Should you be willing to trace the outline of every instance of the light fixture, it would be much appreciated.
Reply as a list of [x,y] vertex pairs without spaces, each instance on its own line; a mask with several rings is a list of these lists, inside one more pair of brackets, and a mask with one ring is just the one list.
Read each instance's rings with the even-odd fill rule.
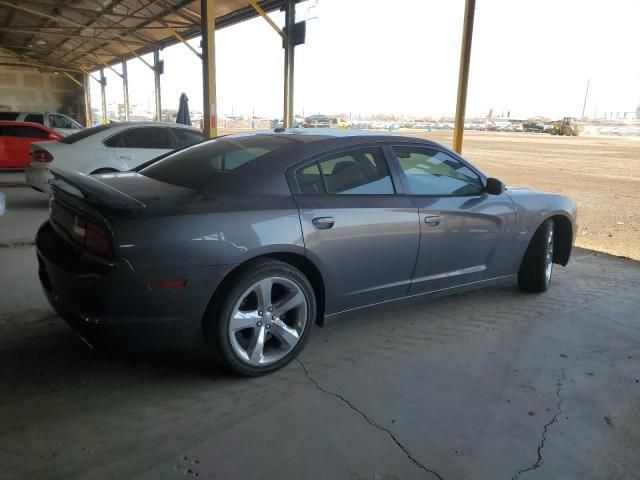
[[45,45],[46,43],[46,41],[42,40],[36,40],[36,44],[41,45]]

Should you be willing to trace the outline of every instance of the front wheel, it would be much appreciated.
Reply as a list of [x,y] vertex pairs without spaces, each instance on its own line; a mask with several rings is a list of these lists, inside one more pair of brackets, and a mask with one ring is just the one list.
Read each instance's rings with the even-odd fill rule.
[[553,267],[554,239],[554,224],[553,220],[549,219],[542,223],[534,235],[528,247],[522,262],[518,275],[518,285],[521,290],[531,292],[543,292],[547,290],[551,279]]
[[217,297],[220,303],[207,320],[207,338],[210,345],[226,365],[235,372],[247,376],[258,376],[279,369],[294,359],[304,347],[316,316],[316,302],[313,288],[303,273],[289,264],[272,259],[264,259],[245,267]]

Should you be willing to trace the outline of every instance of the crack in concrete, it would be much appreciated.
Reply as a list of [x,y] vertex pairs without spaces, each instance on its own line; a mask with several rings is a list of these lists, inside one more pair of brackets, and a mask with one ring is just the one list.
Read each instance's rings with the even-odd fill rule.
[[347,399],[341,395],[330,391],[320,386],[316,380],[312,377],[304,364],[298,359],[295,360],[301,367],[307,379],[313,383],[315,388],[326,394],[334,397],[338,399],[349,408],[359,415],[369,424],[375,428],[387,434],[392,440],[403,452],[408,459],[416,466],[424,471],[433,475],[440,480],[445,480],[442,476],[433,470],[428,468],[414,457],[406,446],[404,446],[390,430],[379,424],[372,419],[354,405]]
[[553,424],[557,423],[557,419],[562,413],[561,407],[562,403],[561,390],[562,382],[566,377],[564,368],[563,367],[561,376],[557,378],[556,387],[557,385],[556,394],[558,400],[556,406],[557,410],[549,422],[544,425],[541,440],[538,445],[537,450],[537,458],[536,462],[525,468],[519,470],[512,476],[512,480],[517,480],[523,473],[534,470],[543,465],[544,461],[542,453],[547,438],[546,437],[548,430]]

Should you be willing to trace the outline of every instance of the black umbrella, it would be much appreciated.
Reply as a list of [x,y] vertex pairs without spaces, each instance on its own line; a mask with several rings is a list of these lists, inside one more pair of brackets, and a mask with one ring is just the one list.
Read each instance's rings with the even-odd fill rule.
[[187,125],[191,125],[191,121],[189,111],[188,102],[188,98],[185,93],[182,93],[180,97],[179,103],[179,107],[176,120],[176,123]]

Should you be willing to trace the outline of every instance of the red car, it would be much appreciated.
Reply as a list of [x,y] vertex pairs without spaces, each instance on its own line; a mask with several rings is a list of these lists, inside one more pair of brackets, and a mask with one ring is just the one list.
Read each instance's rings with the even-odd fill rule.
[[39,124],[27,122],[0,121],[0,168],[24,168],[31,160],[29,146],[31,143],[44,140],[58,140],[64,136],[47,127]]

